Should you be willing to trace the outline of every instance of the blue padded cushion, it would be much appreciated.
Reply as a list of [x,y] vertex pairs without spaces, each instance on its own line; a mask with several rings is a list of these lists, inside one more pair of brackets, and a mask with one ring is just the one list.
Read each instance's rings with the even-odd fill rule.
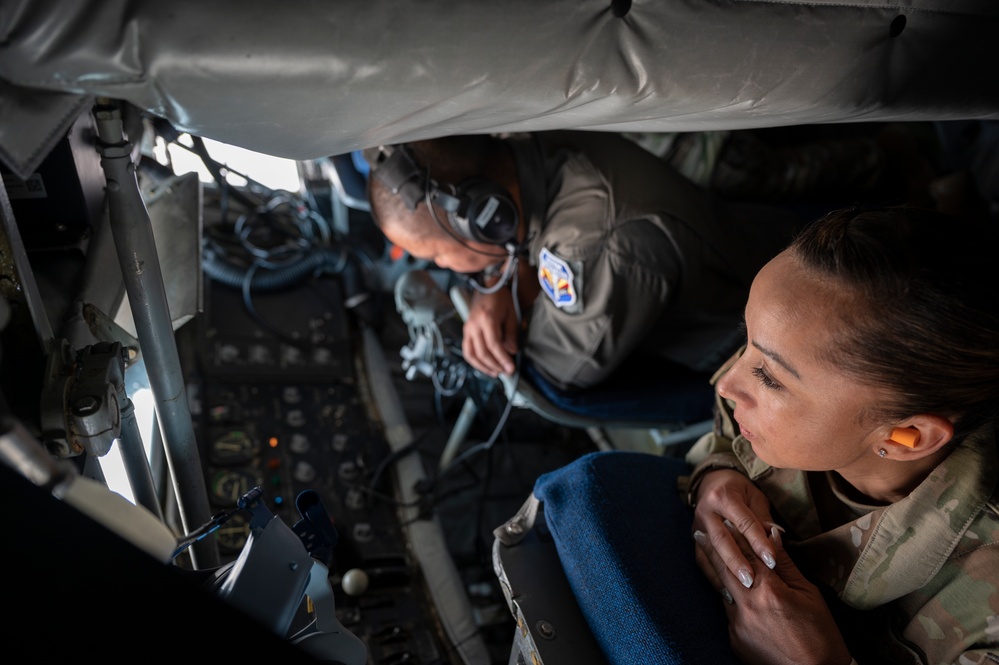
[[675,422],[693,423],[711,418],[714,393],[710,380],[712,373],[700,373],[660,359],[644,357],[632,357],[604,381],[590,388],[573,392],[564,391],[553,385],[528,359],[523,361],[523,376],[552,403],[567,412],[603,419],[654,423]]
[[356,150],[350,153],[351,161],[357,173],[361,175],[364,180],[366,180],[370,172],[370,166],[364,158],[362,150]]
[[345,191],[351,198],[361,201],[367,201],[367,175],[370,169],[358,150],[357,152],[346,155],[336,155],[329,158],[338,174]]
[[611,665],[634,665],[725,664],[738,662],[730,651],[727,622],[720,595],[712,588],[695,563],[691,533],[692,511],[679,497],[676,479],[691,469],[682,459],[616,451],[589,454],[558,470],[542,475],[536,482],[534,493],[543,503],[543,510],[571,588],[597,641]]

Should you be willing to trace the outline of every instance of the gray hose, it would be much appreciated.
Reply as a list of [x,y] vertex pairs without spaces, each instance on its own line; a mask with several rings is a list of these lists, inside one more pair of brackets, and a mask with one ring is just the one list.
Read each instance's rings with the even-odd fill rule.
[[[318,248],[306,254],[299,260],[282,267],[264,271],[258,269],[251,278],[250,289],[255,292],[268,292],[280,290],[301,281],[316,271],[323,268],[330,272],[341,272],[347,263],[346,251],[326,248]],[[204,272],[211,278],[235,289],[241,289],[248,270],[230,263],[213,251],[208,250],[204,253],[202,265]]]

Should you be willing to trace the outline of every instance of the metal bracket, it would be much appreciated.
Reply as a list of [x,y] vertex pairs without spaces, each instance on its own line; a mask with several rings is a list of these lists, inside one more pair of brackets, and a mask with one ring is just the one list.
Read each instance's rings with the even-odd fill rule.
[[121,434],[121,401],[126,399],[124,385],[125,352],[119,342],[103,342],[83,348],[77,355],[75,378],[71,383],[68,396],[69,407],[67,417],[69,443],[75,449],[82,449],[90,456],[101,457],[107,454],[115,439]]

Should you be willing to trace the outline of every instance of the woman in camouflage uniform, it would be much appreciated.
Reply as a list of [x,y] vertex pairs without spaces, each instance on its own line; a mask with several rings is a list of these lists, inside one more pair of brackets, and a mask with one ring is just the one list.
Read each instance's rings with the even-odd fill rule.
[[996,247],[992,229],[964,224],[927,211],[890,209],[840,211],[813,225],[756,276],[746,310],[747,346],[715,375],[720,419],[715,432],[701,439],[687,457],[695,466],[689,485],[698,563],[724,601],[733,649],[742,661],[757,663],[971,663],[996,662],[999,655],[999,503],[995,423],[999,393],[999,285],[991,259]]

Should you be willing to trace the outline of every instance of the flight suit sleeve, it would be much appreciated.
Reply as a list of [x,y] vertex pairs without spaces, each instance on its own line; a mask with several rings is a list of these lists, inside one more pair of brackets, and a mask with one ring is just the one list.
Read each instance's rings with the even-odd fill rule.
[[[563,390],[585,389],[608,377],[644,340],[663,314],[680,271],[675,247],[663,230],[647,219],[636,219],[586,232],[577,227],[575,236],[553,239],[543,247],[538,259],[539,279],[543,288],[534,306],[529,324],[525,354],[547,379]],[[544,276],[543,270],[560,273],[563,278]]]

